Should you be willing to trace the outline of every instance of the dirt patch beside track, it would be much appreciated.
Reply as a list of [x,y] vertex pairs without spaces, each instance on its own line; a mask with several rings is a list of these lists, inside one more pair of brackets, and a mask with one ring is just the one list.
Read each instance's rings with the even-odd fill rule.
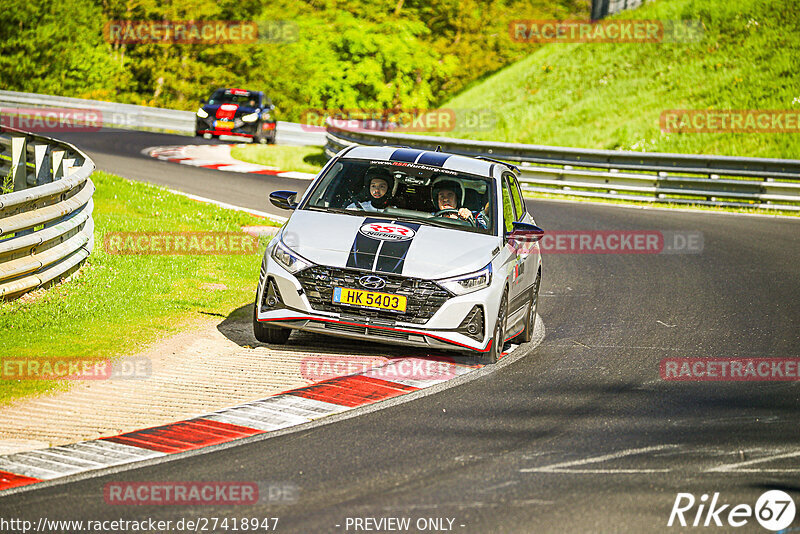
[[146,378],[79,381],[70,390],[24,400],[0,408],[0,454],[8,454],[104,437],[193,417],[238,404],[260,399],[313,381],[302,376],[301,364],[305,359],[323,354],[348,356],[353,355],[370,355],[370,365],[380,365],[385,359],[374,355],[393,356],[425,353],[380,345],[365,344],[295,331],[286,346],[270,346],[258,343],[253,336],[248,313],[240,313],[238,319],[202,318],[189,325],[184,332],[159,341],[146,350],[124,359],[149,362],[150,370]]

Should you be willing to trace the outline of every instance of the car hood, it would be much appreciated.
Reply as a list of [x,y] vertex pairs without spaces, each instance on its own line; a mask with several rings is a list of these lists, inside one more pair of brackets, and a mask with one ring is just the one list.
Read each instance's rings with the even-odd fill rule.
[[207,104],[202,107],[204,111],[217,118],[240,116],[252,113],[260,109],[248,106],[233,104],[219,104],[209,105]]
[[[499,239],[494,236],[401,221],[396,222],[393,231],[406,233],[399,240],[386,238],[382,230],[391,229],[391,218],[380,216],[360,216],[303,210],[294,211],[281,234],[281,238],[286,245],[308,260],[316,264],[340,267],[349,267],[427,279],[439,279],[476,271],[486,266],[493,259],[492,251],[499,245]],[[379,224],[376,230],[370,224]]]

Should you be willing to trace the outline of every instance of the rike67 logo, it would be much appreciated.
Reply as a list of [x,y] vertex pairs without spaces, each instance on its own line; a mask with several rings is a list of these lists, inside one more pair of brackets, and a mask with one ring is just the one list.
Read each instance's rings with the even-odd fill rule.
[[709,502],[709,494],[703,494],[698,501],[692,493],[678,493],[670,514],[667,526],[716,527],[730,526],[736,528],[747,525],[753,518],[765,529],[776,532],[785,529],[793,522],[796,512],[796,506],[791,496],[780,490],[771,490],[762,494],[757,500],[753,508],[748,504],[735,504],[723,503],[718,492],[714,493]]

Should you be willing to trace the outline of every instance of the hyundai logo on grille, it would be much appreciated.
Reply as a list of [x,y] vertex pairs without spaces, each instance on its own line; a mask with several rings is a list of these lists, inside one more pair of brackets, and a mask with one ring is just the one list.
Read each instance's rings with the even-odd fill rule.
[[359,282],[362,287],[370,289],[381,289],[385,287],[386,281],[382,278],[378,276],[368,275],[370,276],[364,276],[359,279]]

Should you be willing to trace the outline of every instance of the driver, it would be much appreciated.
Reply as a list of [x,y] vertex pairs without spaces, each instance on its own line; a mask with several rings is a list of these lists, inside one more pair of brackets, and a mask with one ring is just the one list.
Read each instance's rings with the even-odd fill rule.
[[390,172],[385,169],[375,167],[369,169],[365,174],[365,179],[364,179],[367,196],[366,200],[360,201],[356,201],[347,206],[347,209],[357,209],[374,212],[379,211],[381,212],[385,210],[392,198],[394,180]]
[[457,219],[462,219],[469,222],[473,221],[476,226],[483,229],[488,228],[488,221],[486,216],[483,211],[473,212],[463,206],[459,208],[458,206],[463,204],[464,197],[462,187],[457,181],[449,179],[441,179],[433,183],[432,194],[433,200],[439,211],[435,212],[434,215],[445,210],[453,210],[448,213],[444,213],[439,216]]

